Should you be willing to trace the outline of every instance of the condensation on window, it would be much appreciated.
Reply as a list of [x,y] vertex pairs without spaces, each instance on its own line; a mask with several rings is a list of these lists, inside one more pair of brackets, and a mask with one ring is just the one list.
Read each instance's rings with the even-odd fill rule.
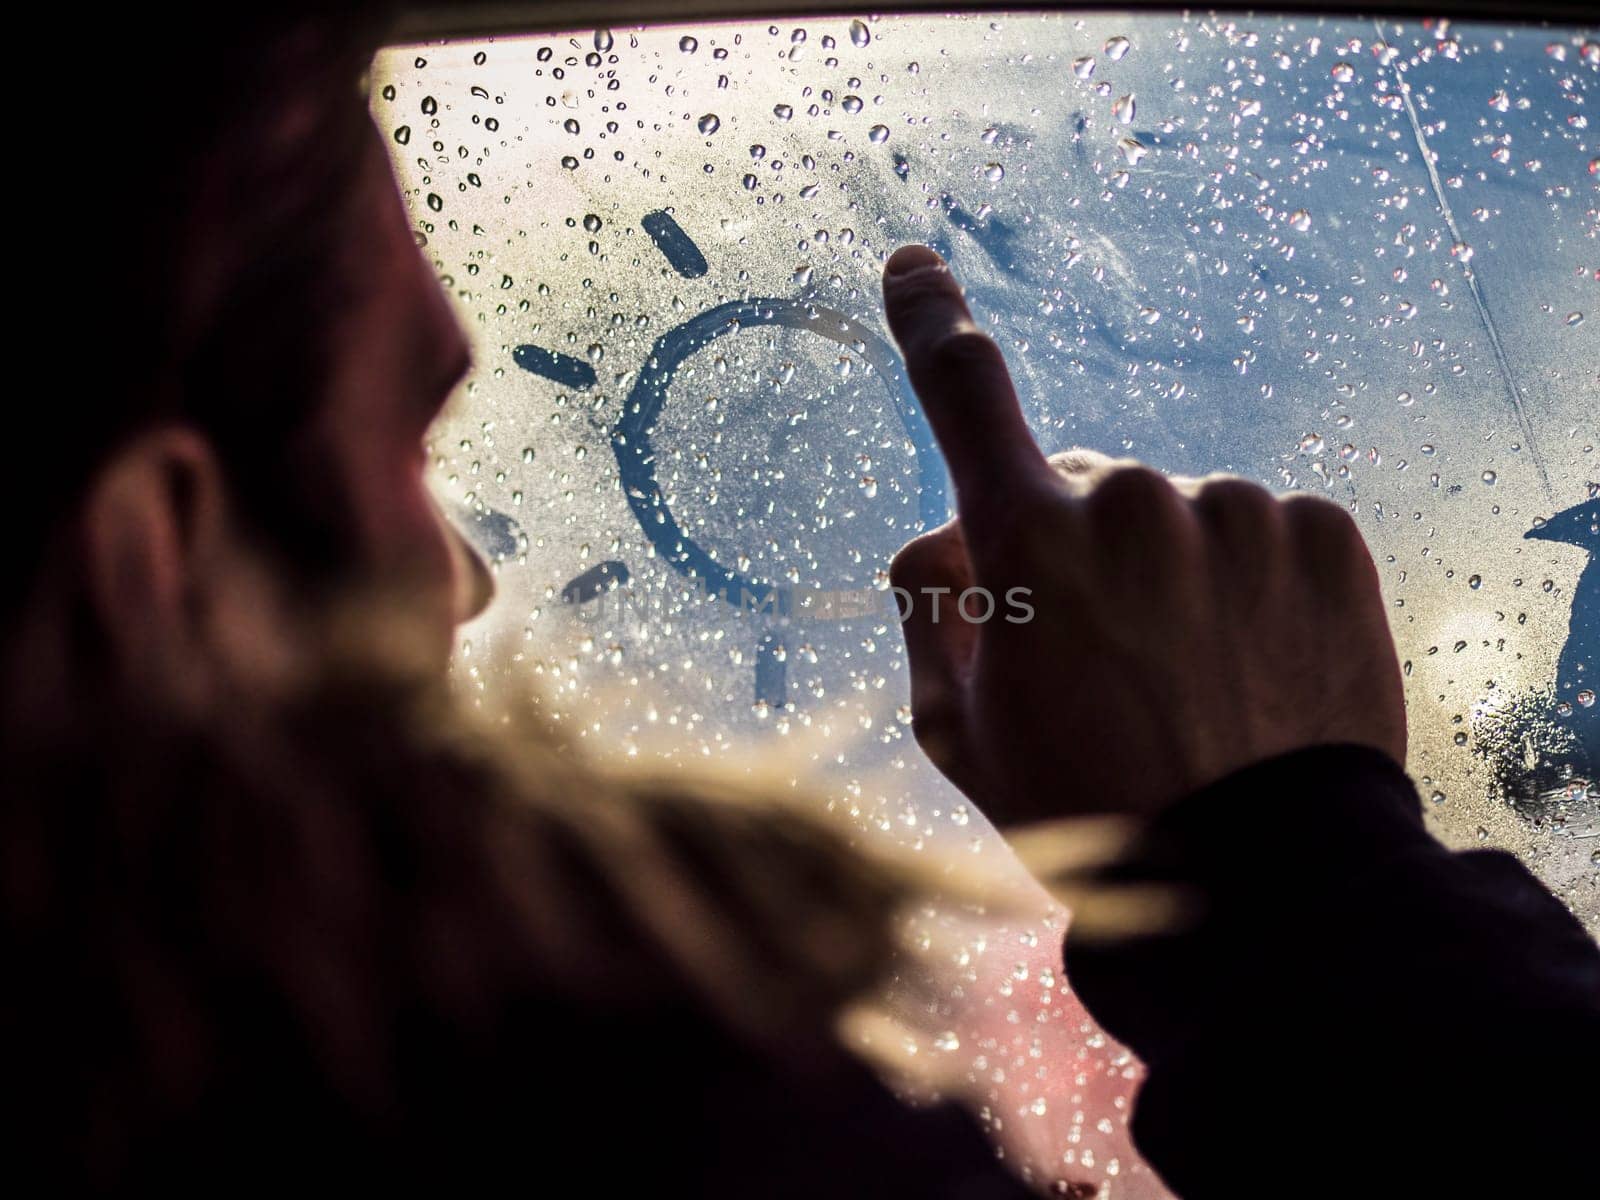
[[[895,547],[948,514],[949,482],[880,316],[883,257],[903,242],[930,243],[949,259],[1006,355],[1036,436],[1047,451],[1086,445],[1185,475],[1219,471],[1332,498],[1355,514],[1376,558],[1406,676],[1414,774],[1432,826],[1449,844],[1513,850],[1592,926],[1600,929],[1600,420],[1600,110],[1600,39],[1594,30],[1303,18],[1046,15],[815,20],[633,29],[391,48],[378,58],[371,99],[425,251],[456,298],[476,345],[477,373],[433,440],[438,486],[498,566],[500,600],[467,634],[459,668],[467,688],[531,693],[603,755],[764,763],[886,837],[997,857],[999,839],[921,759],[910,736],[905,659],[885,570]],[[919,1050],[960,1055],[971,1079],[1011,1082],[995,1118],[1066,1166],[1107,1180],[1119,1172],[1130,1065],[1094,1035],[1050,968],[1059,921],[948,951],[950,1027]],[[1106,1084],[1097,1099],[1042,1068],[1041,1044],[1053,1036]]]

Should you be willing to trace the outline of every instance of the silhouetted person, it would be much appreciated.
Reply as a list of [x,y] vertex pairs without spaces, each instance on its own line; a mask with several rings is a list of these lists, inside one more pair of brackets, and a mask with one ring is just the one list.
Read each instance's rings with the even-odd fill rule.
[[[888,966],[893,912],[926,887],[906,866],[872,863],[808,814],[701,781],[614,778],[524,713],[467,723],[441,683],[455,628],[489,600],[485,568],[442,519],[425,484],[427,426],[468,365],[466,341],[413,236],[357,82],[377,35],[357,22],[297,17],[291,6],[209,28],[203,51],[112,21],[65,66],[116,99],[127,117],[50,183],[81,201],[115,184],[118,220],[80,225],[82,262],[49,315],[73,342],[51,360],[75,385],[71,454],[21,439],[0,681],[0,948],[4,951],[5,1163],[10,1178],[129,1193],[529,1188],[591,1195],[1012,1197],[1022,1190],[959,1110],[903,1108],[836,1037],[837,1018]],[[1003,826],[1087,816],[1119,820],[1127,845],[1080,884],[1066,964],[1085,999],[1150,1065],[1134,1128],[1148,1158],[1183,1195],[1569,1194],[1585,1174],[1600,1034],[1600,956],[1571,917],[1505,854],[1451,855],[1426,834],[1406,776],[1404,697],[1373,564],[1346,514],[1309,496],[1279,499],[1238,480],[1179,481],[1082,451],[1049,463],[1030,438],[995,344],[975,329],[952,276],[926,248],[904,247],[886,263],[885,311],[952,471],[961,519],[910,544],[893,564],[899,586],[1030,590],[1034,622],[972,624],[916,606],[906,621],[915,733],[936,764]]]
[[487,603],[489,574],[440,514],[426,483],[428,426],[468,366],[468,347],[449,300],[417,246],[359,82],[378,34],[364,19],[296,16],[293,3],[203,24],[204,45],[164,34],[146,13],[109,18],[61,64],[74,84],[113,97],[119,114],[49,181],[65,201],[108,201],[69,238],[76,270],[46,314],[65,343],[43,355],[71,402],[35,395],[16,451],[0,680],[0,1049],[5,1060],[1,1158],[13,1187],[31,1177],[56,1192],[389,1193],[516,1187],[594,1195],[665,1191],[706,1197],[918,1194],[999,1200],[1025,1194],[970,1116],[952,1106],[905,1108],[840,1041],[835,1022],[889,969],[895,911],[923,885],[893,866],[875,867],[816,819],[705,782],[607,778],[538,720],[512,712],[492,735],[455,714],[442,677],[457,626]]
[[1558,661],[1555,688],[1556,703],[1568,705],[1571,711],[1560,722],[1573,731],[1586,751],[1590,772],[1600,772],[1600,681],[1600,498],[1566,509],[1523,535],[1527,538],[1567,543],[1586,549],[1590,556],[1572,591],[1572,602],[1569,632]]

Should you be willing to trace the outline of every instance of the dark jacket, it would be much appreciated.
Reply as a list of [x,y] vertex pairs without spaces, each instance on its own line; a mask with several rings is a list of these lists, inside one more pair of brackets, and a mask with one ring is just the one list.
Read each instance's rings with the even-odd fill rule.
[[1107,940],[1069,930],[1065,955],[1068,976],[1090,1012],[1149,1065],[1131,1127],[1140,1152],[1184,1200],[1245,1196],[1522,1197],[1547,1200],[1600,1195],[1600,953],[1575,918],[1507,852],[1447,850],[1425,831],[1417,791],[1392,760],[1360,747],[1311,749],[1247,769],[1185,800],[1145,832],[1133,852],[1098,878],[1104,886],[1172,886],[1188,897],[1187,922],[1161,933]]

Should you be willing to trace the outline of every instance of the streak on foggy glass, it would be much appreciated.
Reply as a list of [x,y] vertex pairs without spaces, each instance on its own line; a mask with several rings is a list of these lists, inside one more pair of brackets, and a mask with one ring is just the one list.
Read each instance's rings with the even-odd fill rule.
[[[898,243],[923,240],[948,256],[1009,361],[1045,449],[1087,444],[1187,475],[1219,470],[1331,497],[1355,513],[1377,559],[1407,677],[1415,775],[1437,832],[1453,845],[1499,844],[1520,854],[1590,925],[1600,929],[1600,557],[1596,396],[1600,381],[1600,153],[1590,120],[1600,63],[1597,31],[1261,18],[1028,15],[712,25],[392,49],[379,58],[374,98],[419,235],[473,331],[479,373],[435,439],[439,486],[497,543],[502,599],[469,635],[462,671],[470,686],[536,689],[603,754],[730,759],[755,750],[886,836],[1000,853],[992,833],[920,761],[909,735],[904,657],[885,584],[892,549],[945,512],[946,480],[877,311],[880,263]],[[971,995],[948,1010],[982,1032],[959,1053],[1015,1077],[998,1117],[1043,1130],[1055,1156],[1104,1175],[1119,1142],[1091,1130],[1124,1117],[1125,1065],[1106,1049],[1094,1069],[1117,1085],[1045,1114],[1065,1084],[1038,1081],[1026,1047],[1056,1035],[1088,1058],[1070,996],[1039,984],[1060,932],[1043,924],[945,964]]]

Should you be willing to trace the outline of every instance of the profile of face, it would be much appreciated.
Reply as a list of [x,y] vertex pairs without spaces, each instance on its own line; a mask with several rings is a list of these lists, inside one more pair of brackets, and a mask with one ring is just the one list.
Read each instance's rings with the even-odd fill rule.
[[[298,433],[318,468],[306,491],[318,497],[313,519],[339,531],[338,586],[313,586],[280,554],[268,553],[239,517],[227,466],[203,432],[180,423],[155,427],[119,448],[91,482],[78,531],[88,590],[114,671],[139,689],[199,705],[213,704],[223,689],[257,695],[306,675],[328,651],[326,610],[336,605],[356,622],[384,619],[397,634],[407,666],[437,673],[448,663],[455,627],[484,609],[492,593],[491,577],[481,558],[445,518],[426,483],[428,429],[470,366],[469,345],[435,274],[419,251],[378,130],[369,126],[356,194],[341,199],[349,211],[347,235],[334,255],[345,303],[326,315],[326,365],[309,425]],[[273,520],[270,512],[254,516],[256,529]]]
[[369,125],[368,157],[354,218],[357,224],[342,266],[355,275],[354,302],[335,327],[326,402],[311,436],[320,442],[340,496],[356,556],[354,582],[401,601],[437,664],[447,660],[455,627],[484,610],[493,592],[490,573],[476,550],[444,516],[426,484],[426,437],[433,422],[470,367],[470,348],[446,294],[417,245],[378,130]]

